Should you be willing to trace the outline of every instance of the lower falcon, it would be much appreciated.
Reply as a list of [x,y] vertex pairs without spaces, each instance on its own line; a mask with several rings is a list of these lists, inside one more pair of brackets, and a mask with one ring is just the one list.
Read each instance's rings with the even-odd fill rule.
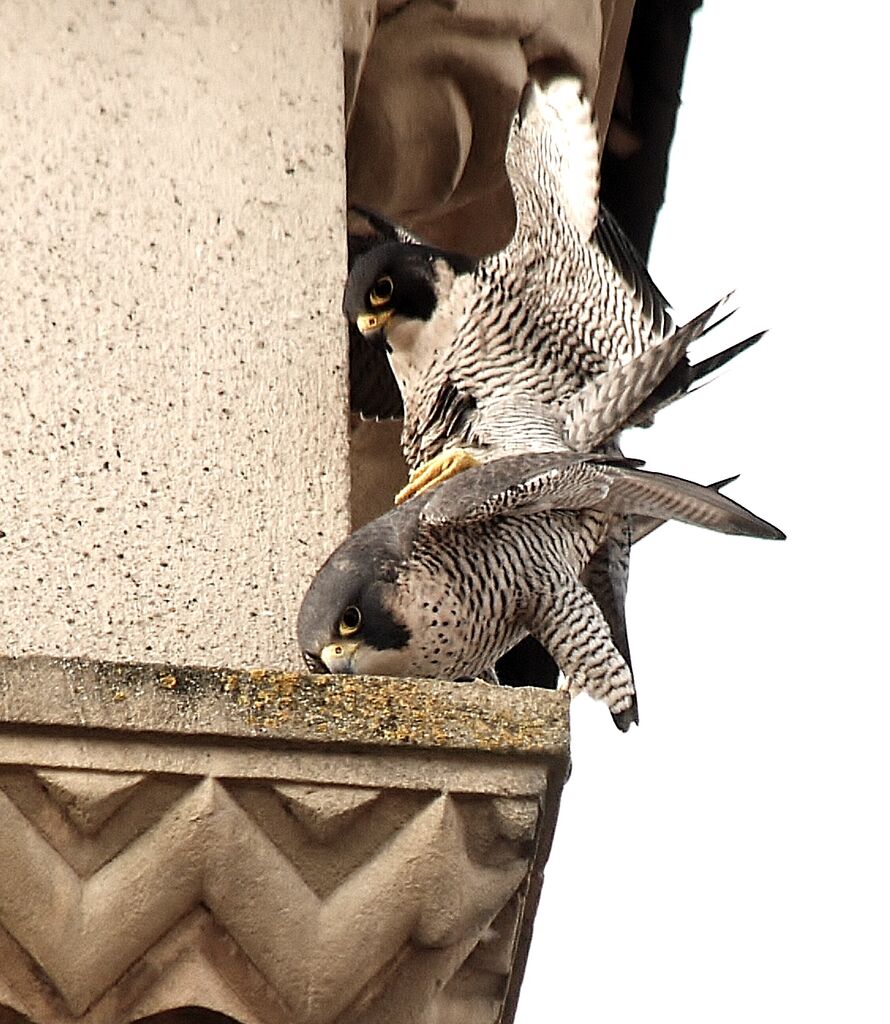
[[352,534],[319,570],[304,599],[298,622],[299,642],[309,668],[333,672],[464,679],[489,674],[496,660],[527,634],[535,636],[559,665],[571,692],[585,691],[607,703],[619,728],[628,729],[635,707],[633,679],[595,599],[578,578],[606,536],[615,517],[640,516],[643,523],[670,518],[722,532],[778,540],[783,533],[717,491],[678,478],[642,471],[629,462],[575,454],[509,456],[468,470],[400,506]]

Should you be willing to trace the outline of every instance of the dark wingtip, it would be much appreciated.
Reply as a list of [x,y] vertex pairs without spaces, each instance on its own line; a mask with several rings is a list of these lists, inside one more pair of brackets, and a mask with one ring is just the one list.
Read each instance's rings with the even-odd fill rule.
[[758,342],[768,332],[764,330],[759,332],[712,356],[692,365],[689,370],[689,383],[695,382],[712,373]]
[[[737,312],[737,307],[729,310],[719,318],[709,323],[701,333],[701,337],[709,333],[724,323]],[[726,297],[728,299],[732,293]]]
[[733,502],[742,514],[742,519],[738,521],[738,530],[732,530],[726,532],[737,532],[741,535],[768,540],[786,540],[786,535],[782,530],[738,503]]
[[638,706],[635,697],[633,703],[629,708],[622,711],[612,713],[613,722],[619,730],[626,733],[632,724],[639,725]]
[[709,489],[714,490],[719,492],[726,486],[737,481],[740,477],[740,474],[736,474],[707,485]]
[[765,520],[750,513],[754,521],[753,524],[747,524],[744,530],[742,531],[743,535],[754,537],[758,539],[773,540],[783,540],[787,539],[786,534],[779,528]]

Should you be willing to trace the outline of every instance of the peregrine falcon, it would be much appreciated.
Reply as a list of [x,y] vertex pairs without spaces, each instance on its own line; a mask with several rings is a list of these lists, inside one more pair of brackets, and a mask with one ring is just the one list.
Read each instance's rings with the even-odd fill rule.
[[[404,402],[403,448],[412,476],[399,501],[475,463],[515,452],[596,451],[620,454],[616,437],[624,426],[648,424],[656,411],[760,338],[759,333],[692,367],[686,355],[687,346],[712,326],[719,303],[680,329],[674,329],[667,303],[616,222],[598,203],[598,145],[590,109],[574,80],[557,79],[543,90],[530,82],[511,130],[505,158],[518,216],[513,239],[503,251],[478,261],[428,245],[369,211],[361,211],[387,241],[355,259],[345,290],[344,310],[351,323],[387,350]],[[599,604],[627,663],[631,662],[624,615],[630,548],[630,521],[616,517],[583,578]],[[497,666],[502,681],[515,685],[556,683],[557,669],[530,638]]]
[[[403,500],[469,466],[511,453],[566,451],[619,453],[618,436],[624,427],[650,424],[655,413],[761,337],[759,333],[694,366],[686,356],[687,346],[717,324],[718,303],[682,327],[674,328],[667,302],[617,223],[598,203],[598,143],[590,109],[575,80],[557,79],[543,89],[529,83],[507,141],[506,166],[515,199],[517,220],[513,238],[504,250],[479,261],[426,244],[367,210],[362,213],[387,241],[355,259],[345,290],[344,310],[351,323],[386,350],[402,395],[405,418],[401,442],[412,478],[396,500]],[[625,613],[632,525],[628,517],[616,517],[581,578],[600,606],[625,663],[631,665]],[[498,678],[511,685],[556,685],[558,669],[531,637],[498,663]]]
[[[506,248],[479,261],[419,242],[405,230],[367,214],[390,239],[355,259],[344,292],[344,313],[367,337],[377,339],[386,349],[404,401],[403,451],[413,476],[401,499],[475,463],[513,452],[554,450],[552,431],[538,423],[532,410],[546,407],[561,423],[562,447],[588,451],[600,446],[623,426],[646,423],[660,406],[685,391],[692,382],[756,341],[759,335],[739,343],[701,367],[689,367],[686,347],[705,332],[720,304],[675,330],[666,301],[616,223],[598,204],[598,145],[589,105],[580,95],[576,79],[557,79],[544,89],[530,82],[513,124],[506,151],[506,165],[516,204],[516,229]],[[524,415],[503,424],[503,400],[528,398]],[[601,403],[608,396],[608,417]],[[603,381],[612,381],[604,396]]]
[[606,536],[613,517],[669,518],[727,533],[782,540],[782,532],[719,492],[676,477],[644,471],[629,461],[574,453],[511,455],[470,469],[417,496],[353,533],[329,558],[311,583],[298,616],[299,643],[310,670],[461,679],[487,674],[500,656],[528,634],[535,636],[561,668],[571,692],[586,691],[607,703],[619,728],[625,731],[636,716],[633,678],[596,600],[578,578]]

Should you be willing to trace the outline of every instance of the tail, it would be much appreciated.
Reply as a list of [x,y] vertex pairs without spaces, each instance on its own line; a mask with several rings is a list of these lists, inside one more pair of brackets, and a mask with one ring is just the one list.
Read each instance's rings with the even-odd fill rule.
[[[694,385],[719,369],[735,357],[754,345],[765,335],[767,331],[761,331],[708,358],[692,365],[685,355],[674,367],[635,412],[625,426],[638,426],[649,425],[658,412],[686,394],[698,389]],[[706,329],[703,334],[724,321],[726,316]]]
[[713,315],[730,299],[728,295],[659,343],[649,348],[629,362],[599,377],[583,389],[567,403],[564,411],[570,446],[576,450],[583,451],[597,448],[630,422],[639,408],[673,369],[684,355],[690,343],[703,334]]

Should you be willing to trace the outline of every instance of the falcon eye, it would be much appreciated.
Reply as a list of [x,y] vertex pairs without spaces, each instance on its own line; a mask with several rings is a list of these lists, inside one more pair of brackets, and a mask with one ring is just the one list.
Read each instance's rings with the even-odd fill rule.
[[377,280],[371,289],[368,296],[371,307],[378,308],[386,304],[392,297],[394,289],[394,285],[391,277],[387,276],[383,276]]
[[339,621],[338,628],[339,634],[344,637],[352,635],[358,631],[361,625],[362,619],[361,613],[358,607],[354,606],[348,606],[342,613]]

